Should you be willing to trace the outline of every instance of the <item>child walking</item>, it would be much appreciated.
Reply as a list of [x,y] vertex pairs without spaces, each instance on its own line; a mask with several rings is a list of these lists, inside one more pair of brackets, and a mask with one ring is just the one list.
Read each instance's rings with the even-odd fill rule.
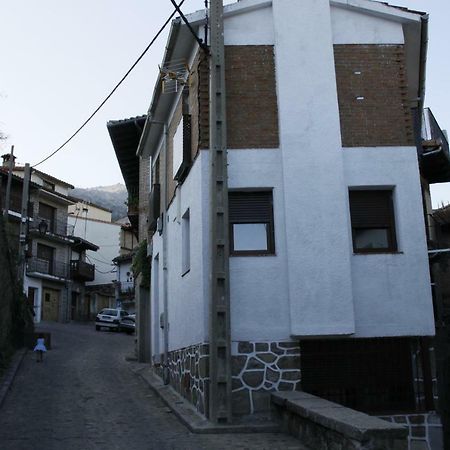
[[34,347],[34,351],[37,352],[37,357],[36,362],[42,362],[43,360],[43,353],[47,351],[45,344],[45,340],[43,335],[39,333],[37,340],[36,346]]

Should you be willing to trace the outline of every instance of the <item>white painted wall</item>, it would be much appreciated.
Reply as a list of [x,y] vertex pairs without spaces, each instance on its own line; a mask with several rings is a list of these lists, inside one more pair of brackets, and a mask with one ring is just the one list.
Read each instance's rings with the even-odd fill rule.
[[331,7],[331,21],[333,40],[333,44],[404,44],[404,38],[402,26],[401,23],[379,17],[370,16],[354,10],[345,9],[340,7]]
[[[168,287],[169,308],[168,312],[169,328],[169,350],[177,349],[202,342],[207,339],[207,328],[205,328],[205,303],[207,299],[203,296],[204,286],[207,282],[209,270],[205,269],[203,255],[205,244],[204,234],[205,223],[202,219],[202,208],[208,208],[207,204],[202,206],[202,187],[204,183],[201,178],[207,174],[203,173],[205,152],[200,152],[192,167],[189,175],[181,187],[177,189],[176,194],[169,208],[167,225],[168,239]],[[155,274],[159,279],[158,290],[152,289],[153,324],[159,323],[159,318],[155,315],[164,311],[163,295],[162,238],[157,232],[153,237],[153,256],[158,258],[159,267],[157,270],[154,262],[152,283],[156,283]],[[191,253],[190,262],[190,271],[182,277],[182,215],[190,208],[190,249]],[[161,331],[159,331],[159,351],[164,348]],[[157,295],[159,299],[158,304],[154,305]],[[153,348],[158,345],[154,341]]]
[[285,223],[285,212],[283,190],[282,156],[279,149],[242,149],[228,152],[229,188],[273,188],[275,247],[276,255],[260,256],[230,256],[231,335],[233,341],[246,340],[254,340],[265,341],[289,339],[290,335],[288,277]]
[[275,35],[276,76],[278,95],[279,131],[281,148],[286,210],[286,228],[291,330],[292,334],[300,336],[325,335],[345,335],[353,333],[355,329],[352,295],[348,226],[347,199],[344,178],[339,115],[337,98],[329,0],[273,0]]
[[110,283],[116,279],[115,268],[112,261],[115,257],[119,255],[120,249],[120,232],[121,228],[120,224],[96,221],[87,219],[77,220],[72,216],[68,216],[68,224],[75,227],[74,235],[83,238],[100,247],[97,252],[86,250],[86,262],[95,264],[95,280],[92,282],[87,282],[86,285],[105,284]]
[[225,45],[274,45],[274,34],[272,14],[272,10],[269,6],[233,16],[227,17],[224,23],[224,39]]
[[414,335],[434,335],[434,322],[426,242],[416,149],[412,147],[377,147],[375,148],[344,148],[345,183],[351,187],[364,186],[373,187],[394,186],[394,205],[398,246],[398,254],[353,254],[352,259],[352,286],[355,311],[356,337]]

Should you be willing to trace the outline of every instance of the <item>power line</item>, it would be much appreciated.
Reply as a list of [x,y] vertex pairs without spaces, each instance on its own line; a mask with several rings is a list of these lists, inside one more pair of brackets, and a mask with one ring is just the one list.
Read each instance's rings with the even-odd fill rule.
[[[91,120],[109,99],[115,92],[136,66],[154,43],[177,12],[177,9],[175,9],[159,30],[151,41],[138,58],[133,64],[130,68],[107,96],[94,111],[73,134],[59,147],[49,155],[42,160],[32,166],[34,168],[43,163],[52,157],[62,149],[84,128]],[[177,6],[179,8],[186,0],[182,0]]]

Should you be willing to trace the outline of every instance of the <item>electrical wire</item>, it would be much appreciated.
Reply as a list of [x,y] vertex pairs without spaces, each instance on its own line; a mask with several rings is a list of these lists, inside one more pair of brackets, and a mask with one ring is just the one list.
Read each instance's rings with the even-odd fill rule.
[[176,9],[172,13],[169,17],[164,23],[150,42],[144,50],[130,68],[107,96],[94,111],[73,134],[59,147],[46,157],[31,167],[34,168],[43,163],[52,157],[62,149],[84,128],[111,97],[140,61],[154,43],[177,12],[177,10],[186,0],[181,0]]
[[202,39],[200,38],[199,37],[193,29],[191,25],[183,13],[180,8],[181,4],[179,5],[178,6],[175,0],[170,0],[172,4],[176,10],[180,15],[182,19],[195,39],[199,45],[204,51],[209,52],[208,46],[204,43]]

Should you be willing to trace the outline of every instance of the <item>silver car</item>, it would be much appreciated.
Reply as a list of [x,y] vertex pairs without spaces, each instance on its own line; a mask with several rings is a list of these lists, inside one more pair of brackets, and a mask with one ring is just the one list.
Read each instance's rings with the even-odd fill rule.
[[98,332],[102,327],[107,328],[111,330],[120,331],[120,320],[125,317],[128,316],[128,312],[120,309],[115,309],[105,308],[98,313],[95,320],[96,324],[95,327]]

